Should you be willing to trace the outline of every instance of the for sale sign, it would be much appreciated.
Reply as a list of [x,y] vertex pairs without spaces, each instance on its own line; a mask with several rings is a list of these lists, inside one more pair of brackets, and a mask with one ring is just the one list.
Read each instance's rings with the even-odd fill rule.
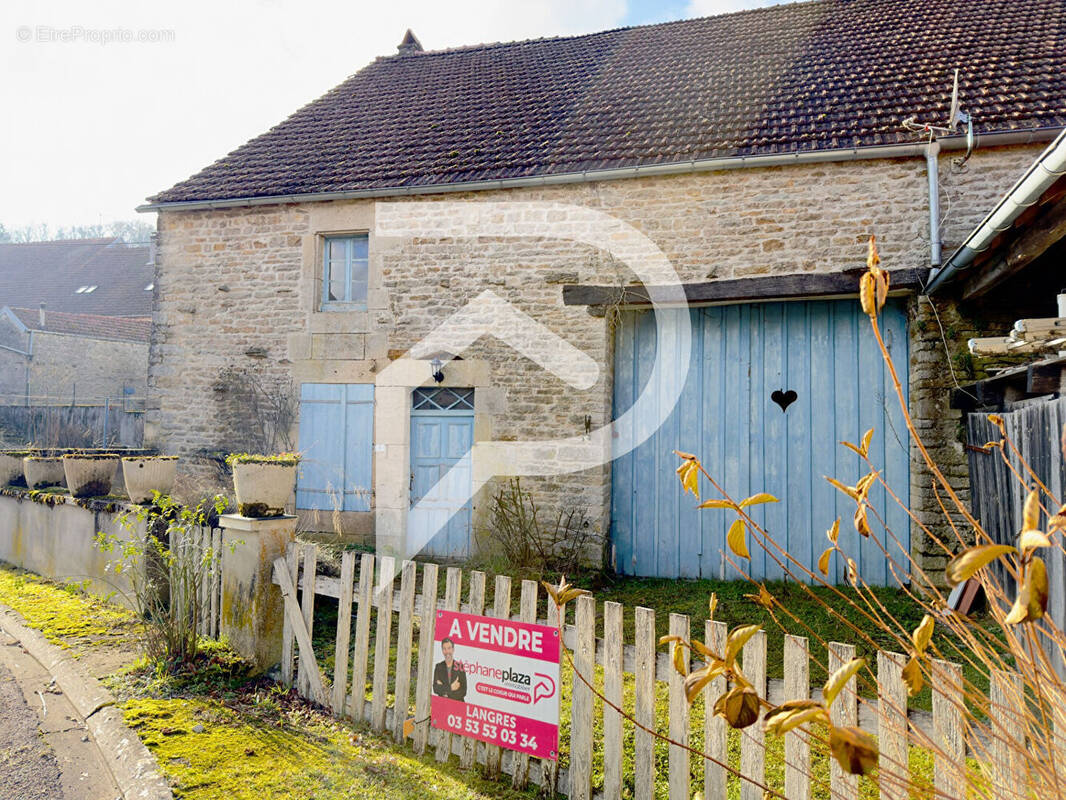
[[433,727],[545,759],[557,759],[560,694],[559,667],[561,651],[558,630],[549,626],[507,621],[489,617],[438,610],[434,638],[434,662],[431,709],[431,723]]

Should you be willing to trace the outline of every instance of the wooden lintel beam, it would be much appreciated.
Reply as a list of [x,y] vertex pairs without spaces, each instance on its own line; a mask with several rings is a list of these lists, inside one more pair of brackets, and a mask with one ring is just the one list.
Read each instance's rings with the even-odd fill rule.
[[1030,394],[1046,394],[1058,392],[1060,387],[1063,366],[1059,364],[1030,364],[1027,370],[1026,391]]
[[[689,303],[760,301],[791,298],[841,296],[857,296],[860,276],[865,270],[857,269],[835,273],[799,273],[682,284],[686,299]],[[641,285],[621,287],[589,285],[564,285],[563,290],[563,304],[572,306],[651,305],[649,289]],[[891,270],[891,290],[913,291],[922,288],[928,276],[928,268]]]

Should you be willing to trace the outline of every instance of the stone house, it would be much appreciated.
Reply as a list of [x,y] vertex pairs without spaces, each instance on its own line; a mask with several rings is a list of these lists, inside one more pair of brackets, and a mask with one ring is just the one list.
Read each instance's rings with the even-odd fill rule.
[[117,406],[144,398],[151,322],[150,317],[113,317],[3,306],[0,310],[0,395],[5,405],[38,405],[62,402],[101,405],[107,399]]
[[79,402],[103,405],[107,398],[121,403],[124,397],[139,405],[145,396],[154,268],[150,247],[130,245],[113,237],[22,243],[0,243],[0,405],[31,405]]
[[[949,408],[948,388],[968,377],[964,339],[1009,324],[991,307],[975,320],[949,298],[925,298],[924,282],[1065,124],[1066,7],[1057,0],[976,3],[816,0],[720,16],[594,34],[428,52],[409,32],[394,55],[378,59],[277,126],[141,207],[159,213],[146,439],[195,467],[250,442],[290,443],[306,454],[294,501],[306,527],[320,526],[406,553],[462,557],[483,540],[504,476],[520,473],[550,526],[559,512],[604,538],[608,560],[620,573],[686,577],[735,575],[722,554],[729,517],[720,511],[697,512],[677,484],[674,448],[698,454],[732,497],[767,491],[781,498],[754,511],[774,539],[812,567],[835,516],[849,520],[855,506],[825,483],[824,474],[852,482],[863,473],[858,458],[836,444],[875,429],[872,459],[921,524],[941,519],[928,477],[908,442],[891,383],[855,300],[867,239],[876,234],[894,289],[882,322],[917,427],[957,488],[965,493],[968,479],[958,411]],[[879,488],[871,497],[888,524],[875,532],[886,545],[908,547],[934,573],[947,561]],[[870,583],[891,582],[881,550],[844,524],[840,540]],[[756,554],[750,568],[755,577],[779,577],[775,563]],[[246,426],[250,408],[272,410]],[[955,70],[961,112],[951,109]]]

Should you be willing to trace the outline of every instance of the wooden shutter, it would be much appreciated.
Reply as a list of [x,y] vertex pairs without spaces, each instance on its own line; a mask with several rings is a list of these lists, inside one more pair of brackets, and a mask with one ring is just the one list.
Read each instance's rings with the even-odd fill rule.
[[324,384],[306,383],[301,385],[299,433],[299,448],[303,455],[297,484],[296,505],[301,509],[331,511],[335,508],[346,511],[369,511],[372,488],[373,423],[373,404],[374,386],[370,384]]

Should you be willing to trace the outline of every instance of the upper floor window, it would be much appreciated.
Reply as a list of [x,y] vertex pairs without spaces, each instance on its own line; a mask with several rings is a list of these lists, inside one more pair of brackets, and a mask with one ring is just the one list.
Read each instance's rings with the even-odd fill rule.
[[323,306],[342,303],[355,304],[365,304],[367,299],[368,275],[368,233],[350,235],[325,237],[324,245]]

